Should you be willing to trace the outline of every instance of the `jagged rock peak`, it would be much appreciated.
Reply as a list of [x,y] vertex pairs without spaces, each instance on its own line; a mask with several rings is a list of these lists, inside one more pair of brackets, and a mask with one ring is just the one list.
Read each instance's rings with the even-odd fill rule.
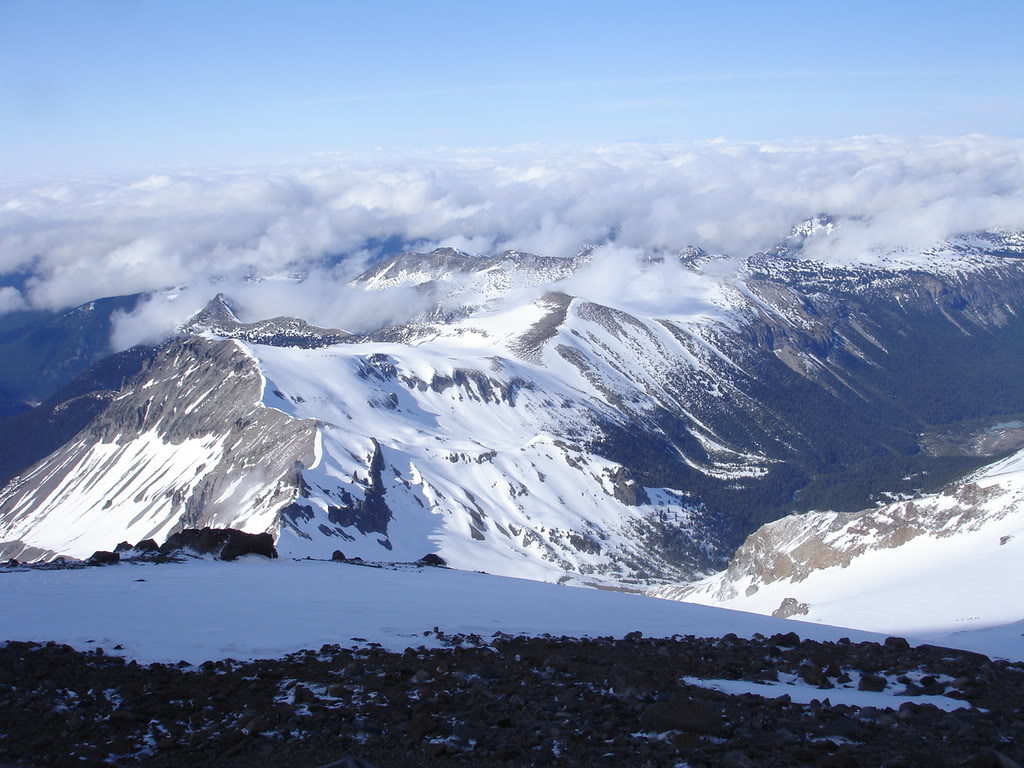
[[787,240],[801,240],[820,234],[831,234],[840,224],[840,218],[828,213],[823,212],[805,219],[793,227]]
[[181,331],[186,334],[212,333],[218,336],[274,346],[293,346],[305,348],[315,348],[353,341],[357,338],[345,330],[334,328],[323,328],[314,326],[299,318],[280,316],[249,323],[240,322],[235,303],[223,293],[218,293],[207,305],[182,326]]
[[187,322],[186,327],[199,326],[214,326],[222,324],[228,324],[239,323],[236,304],[227,296],[223,293],[217,293],[206,305]]

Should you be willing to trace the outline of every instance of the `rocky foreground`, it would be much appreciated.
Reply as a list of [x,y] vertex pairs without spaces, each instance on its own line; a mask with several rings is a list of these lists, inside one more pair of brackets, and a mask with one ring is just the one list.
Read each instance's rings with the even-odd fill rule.
[[[34,766],[144,765],[149,766],[434,766],[802,766],[992,766],[1011,768],[1024,760],[1024,665],[932,646],[912,647],[893,637],[884,644],[802,641],[796,636],[647,639],[635,632],[623,639],[596,639],[448,636],[434,630],[424,639],[444,647],[391,653],[353,637],[354,647],[326,646],[271,660],[141,665],[117,656],[118,648],[79,652],[65,645],[9,642],[0,651],[0,763]],[[765,686],[767,696],[729,695],[684,682],[683,678],[783,681],[819,687],[821,698],[804,705],[790,700],[783,685]],[[943,695],[972,705],[952,712],[910,701],[893,710],[831,704],[854,689],[888,691],[913,696]]]

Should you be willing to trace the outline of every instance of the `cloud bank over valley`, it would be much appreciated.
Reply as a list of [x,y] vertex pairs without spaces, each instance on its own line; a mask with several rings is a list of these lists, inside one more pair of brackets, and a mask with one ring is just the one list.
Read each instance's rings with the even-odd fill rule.
[[[814,259],[847,259],[894,244],[925,248],[956,232],[1024,229],[1024,141],[979,136],[946,139],[854,138],[849,140],[770,143],[709,142],[673,145],[614,145],[581,150],[535,147],[411,154],[333,155],[286,167],[164,173],[141,178],[85,178],[0,184],[0,314],[24,308],[62,309],[97,297],[193,286],[174,301],[151,301],[135,314],[135,328],[114,340],[117,347],[158,337],[211,297],[211,286],[244,286],[242,301],[260,315],[299,314],[313,321],[357,331],[368,317],[398,320],[416,309],[415,295],[401,290],[368,298],[346,284],[383,252],[451,246],[477,255],[515,249],[551,256],[575,256],[585,244],[604,245],[603,256],[576,282],[595,295],[643,303],[652,313],[699,305],[701,286],[664,291],[669,275],[622,279],[641,255],[671,252],[692,244],[714,253],[743,256],[778,243],[798,223],[823,211],[844,218],[844,225],[826,237],[816,238],[805,253]],[[311,274],[301,285],[285,280],[253,282],[254,277],[284,276],[299,271]]]

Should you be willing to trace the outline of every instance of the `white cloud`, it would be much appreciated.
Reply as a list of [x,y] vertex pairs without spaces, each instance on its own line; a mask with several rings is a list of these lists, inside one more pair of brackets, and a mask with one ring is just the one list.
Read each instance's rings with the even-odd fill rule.
[[[162,173],[134,179],[69,179],[40,186],[0,187],[0,272],[28,270],[24,296],[7,292],[5,302],[57,308],[99,297],[192,284],[216,275],[232,283],[252,274],[275,274],[321,257],[355,252],[378,238],[451,245],[478,253],[512,247],[550,255],[572,255],[583,243],[603,243],[614,233],[615,248],[651,252],[698,244],[708,250],[741,255],[775,244],[795,222],[822,211],[865,219],[817,247],[848,255],[881,243],[927,244],[959,230],[1024,227],[1024,141],[969,136],[952,139],[855,138],[839,141],[763,144],[718,141],[680,145],[596,147],[589,150],[534,147],[397,156],[387,155],[324,157],[314,165],[200,173]],[[342,325],[344,296],[311,302]],[[337,292],[337,274],[330,274],[328,292]]]
[[[696,274],[685,269],[677,259],[663,258],[653,261],[649,259],[650,253],[637,248],[624,248],[611,244],[595,249],[586,268],[576,273],[559,286],[565,292],[600,304],[646,315],[669,317],[717,316],[721,314],[721,309],[713,299],[719,285],[717,279],[707,274]],[[715,264],[715,269],[723,269],[722,264]]]
[[26,309],[28,305],[21,293],[18,289],[8,286],[2,286],[0,289],[0,315],[19,310]]
[[243,323],[280,316],[301,317],[311,324],[326,328],[334,328],[357,334],[376,330],[387,324],[407,321],[429,308],[427,299],[410,286],[371,291],[348,285],[352,267],[339,267],[331,270],[315,269],[301,282],[290,279],[274,279],[255,282],[248,280],[219,280],[214,287],[204,281],[194,286],[156,293],[142,302],[131,312],[118,312],[112,318],[111,346],[116,352],[138,344],[153,344],[173,335],[179,327],[192,317],[219,291],[230,297]]

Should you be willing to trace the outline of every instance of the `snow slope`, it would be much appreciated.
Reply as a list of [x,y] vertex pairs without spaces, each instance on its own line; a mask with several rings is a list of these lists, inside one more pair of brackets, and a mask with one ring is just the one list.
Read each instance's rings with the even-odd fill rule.
[[392,570],[318,561],[268,560],[253,555],[231,563],[201,561],[164,565],[132,565],[70,570],[21,570],[0,572],[0,638],[11,640],[59,641],[84,649],[124,645],[124,654],[142,662],[271,657],[328,643],[357,644],[356,637],[397,651],[435,642],[423,632],[434,629],[491,636],[495,631],[526,635],[619,636],[638,630],[649,636],[693,635],[711,637],[731,632],[744,636],[794,631],[806,638],[824,640],[846,636],[856,641],[884,639],[870,633],[791,621],[610,591],[578,588],[436,568]]
[[[690,529],[695,548],[703,544],[699,510],[670,490],[640,487],[619,476],[621,467],[586,451],[585,442],[599,435],[599,421],[620,418],[594,392],[568,387],[556,372],[526,361],[489,355],[482,370],[480,350],[467,346],[416,345],[370,343],[317,350],[248,346],[268,382],[264,403],[301,419],[315,419],[320,426],[320,461],[302,472],[307,490],[285,517],[278,546],[284,554],[326,556],[334,549],[371,559],[413,560],[435,550],[457,567],[553,581],[568,573],[600,581],[603,574],[622,581],[637,577],[646,563],[658,562],[657,554],[643,545],[644,533],[664,518]],[[371,518],[367,512],[341,514],[346,496],[365,496],[373,457],[379,453],[381,498],[387,510]]]
[[750,537],[726,570],[696,584],[652,589],[658,596],[767,614],[777,611],[787,597],[806,606],[806,612],[787,612],[801,620],[855,626],[871,631],[933,637],[951,645],[963,642],[992,643],[1024,655],[1024,488],[1024,451],[1020,451],[933,495],[854,514],[816,513],[790,517],[768,524]]
[[19,541],[50,552],[85,558],[100,549],[110,549],[122,540],[163,539],[180,527],[234,527],[254,533],[274,529],[277,510],[294,496],[295,463],[311,464],[316,426],[261,405],[265,381],[247,351],[237,342],[194,338],[170,343],[113,397],[110,406],[67,443],[0,489],[0,541]]

